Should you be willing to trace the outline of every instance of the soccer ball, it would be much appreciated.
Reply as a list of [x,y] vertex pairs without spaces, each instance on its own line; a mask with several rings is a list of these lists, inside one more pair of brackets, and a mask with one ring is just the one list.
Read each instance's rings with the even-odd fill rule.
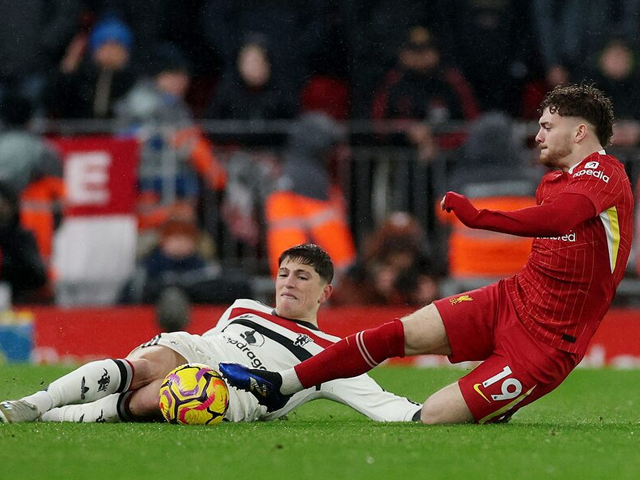
[[214,425],[221,422],[227,409],[229,400],[229,393],[227,385],[219,373],[207,365],[190,363],[180,366],[170,372],[165,378],[160,388],[159,397],[159,407],[165,419],[170,423],[188,425]]

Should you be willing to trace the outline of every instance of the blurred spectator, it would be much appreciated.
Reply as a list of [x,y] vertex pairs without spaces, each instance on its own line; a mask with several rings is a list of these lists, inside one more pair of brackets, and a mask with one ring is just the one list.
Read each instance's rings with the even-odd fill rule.
[[531,11],[529,18],[536,44],[536,56],[542,64],[542,72],[529,80],[524,88],[521,103],[520,117],[525,120],[535,120],[539,118],[538,108],[545,95],[556,86],[564,83],[581,81],[591,59],[603,50],[612,37],[623,39],[630,45],[636,45],[640,34],[640,0],[609,0],[598,2],[582,2],[578,0],[533,0],[530,5]]
[[290,133],[284,158],[282,177],[278,180],[276,188],[266,199],[265,212],[267,227],[267,244],[270,267],[273,274],[277,272],[277,261],[280,253],[293,245],[310,242],[316,243],[329,253],[334,263],[338,277],[355,259],[355,250],[353,238],[346,217],[346,208],[343,195],[340,189],[331,178],[329,163],[331,155],[341,151],[335,148],[345,139],[345,133],[341,126],[321,112],[304,113],[296,122]]
[[186,220],[170,219],[162,226],[158,244],[141,261],[134,277],[124,290],[121,300],[126,303],[155,303],[161,300],[166,289],[175,288],[182,290],[191,303],[232,303],[237,298],[250,298],[252,293],[249,277],[237,272],[224,271],[217,265],[207,262],[198,249],[201,233],[195,223]]
[[80,10],[80,0],[28,0],[17,2],[10,0],[0,0],[0,103],[6,94],[25,96],[38,110],[41,105],[41,96],[46,83],[48,72],[56,68],[78,27]]
[[361,258],[353,265],[336,285],[332,299],[332,305],[391,305],[416,306],[427,305],[438,297],[438,274],[424,251],[425,235],[417,220],[407,213],[397,212],[390,215],[384,223],[368,238]]
[[523,86],[529,75],[535,61],[535,43],[532,36],[528,2],[495,0],[453,0],[446,3],[455,45],[455,55],[457,62],[473,89],[482,111],[501,110],[515,115],[519,113],[519,101],[513,101],[521,97]]
[[531,4],[532,11],[531,16],[548,85],[553,86],[571,81],[576,69],[581,67],[588,56],[594,52],[600,52],[613,33],[631,42],[636,42],[640,35],[640,0],[607,0],[592,2],[585,2],[581,0],[533,0]]
[[131,49],[134,43],[134,39],[129,27],[116,17],[110,16],[98,21],[93,27],[89,35],[86,52],[83,48],[74,49],[73,55],[67,55],[60,69],[53,77],[45,96],[45,105],[48,115],[57,118],[109,119],[113,117],[113,107],[116,101],[127,93],[132,87],[136,79],[136,74],[130,60]]
[[98,18],[106,14],[114,13],[131,27],[135,40],[131,54],[132,63],[141,74],[145,75],[150,73],[153,67],[153,53],[159,45],[169,42],[176,45],[183,51],[192,66],[193,79],[187,98],[196,115],[200,116],[210,99],[215,80],[220,73],[222,61],[218,53],[207,43],[199,24],[205,0],[193,0],[182,2],[170,0],[83,0],[87,7],[88,15]]
[[431,0],[427,2],[417,2],[413,0],[344,0],[339,2],[340,18],[343,24],[348,67],[348,74],[351,85],[350,93],[351,99],[351,118],[365,119],[370,117],[374,92],[383,80],[385,74],[396,64],[398,52],[405,38],[398,32],[405,32],[415,25],[421,25],[429,29],[439,40],[441,52],[449,60],[453,51],[452,30],[445,8],[449,0]]
[[405,42],[399,50],[397,66],[388,73],[375,98],[372,114],[373,119],[388,119],[408,121],[405,132],[408,143],[418,146],[420,158],[429,159],[435,157],[435,147],[432,128],[450,121],[464,121],[474,119],[478,113],[476,100],[467,82],[460,72],[443,64],[437,41],[429,30],[419,25],[408,30]]
[[277,0],[247,0],[240,2],[233,0],[207,0],[201,14],[201,26],[203,34],[210,44],[223,58],[225,70],[231,69],[236,60],[237,53],[248,37],[256,34],[262,36],[268,44],[271,57],[271,67],[275,78],[287,79],[294,91],[298,91],[307,79],[310,69],[310,61],[321,48],[326,36],[327,0],[299,0],[294,2]]
[[603,50],[592,55],[584,76],[585,81],[593,82],[609,96],[612,102],[617,120],[614,129],[613,144],[617,146],[636,146],[640,138],[640,127],[637,123],[640,119],[640,70],[637,64],[636,55],[625,39],[614,37],[606,45]]
[[539,166],[532,159],[532,153],[526,146],[524,137],[519,136],[515,119],[504,112],[492,111],[482,115],[469,124],[468,137],[460,149],[451,151],[448,155],[451,166],[448,174],[449,182],[443,189],[448,190],[463,191],[471,185],[485,184],[491,182],[523,181],[528,186],[522,193],[529,192],[534,188],[544,172],[543,168]]
[[12,304],[36,303],[50,299],[50,293],[46,295],[47,275],[46,268],[40,256],[33,234],[20,225],[18,202],[12,190],[0,181],[0,282],[7,282],[11,288]]
[[50,260],[54,231],[60,223],[65,190],[62,174],[62,165],[60,155],[44,137],[31,131],[31,123],[33,116],[33,109],[29,99],[11,96],[5,97],[0,106],[0,117],[5,129],[0,131],[0,179],[20,202],[20,218],[22,226],[32,232],[35,236],[40,254],[48,266]]
[[136,85],[115,107],[118,119],[125,123],[127,133],[135,135],[143,142],[139,169],[139,192],[138,217],[140,230],[152,229],[161,225],[177,210],[188,218],[195,218],[202,183],[212,190],[223,190],[226,180],[226,172],[214,154],[212,144],[194,122],[191,110],[184,99],[191,80],[190,63],[177,46],[163,43],[154,50],[152,77],[140,80]]
[[[545,172],[541,171],[532,174],[530,152],[524,144],[524,140],[517,137],[513,119],[502,112],[490,112],[476,120],[470,127],[468,139],[460,150],[451,154],[455,159],[455,163],[448,177],[452,180],[442,188],[441,194],[448,190],[455,190],[472,199],[477,207],[510,211],[535,205],[535,191],[538,178]],[[473,278],[487,278],[500,277],[516,273],[525,263],[530,252],[532,239],[487,231],[480,234],[447,215],[442,214],[438,203],[436,207],[442,221],[451,222],[448,243],[449,277],[460,281]]]
[[257,251],[261,248],[263,216],[266,198],[272,191],[281,170],[280,160],[276,153],[262,150],[251,151],[243,149],[239,149],[231,154],[227,163],[228,182],[222,200],[221,211],[226,227],[226,233],[250,248]]
[[216,88],[215,95],[206,116],[215,119],[252,120],[290,119],[295,115],[298,109],[298,98],[291,86],[287,84],[274,74],[271,63],[270,54],[263,40],[253,37],[239,49],[236,62],[232,68],[226,71]]

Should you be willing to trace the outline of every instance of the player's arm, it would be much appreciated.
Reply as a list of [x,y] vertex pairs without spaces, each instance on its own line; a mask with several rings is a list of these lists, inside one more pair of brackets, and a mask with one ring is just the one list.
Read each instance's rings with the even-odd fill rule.
[[482,229],[521,236],[534,237],[539,236],[544,237],[565,235],[577,225],[595,216],[597,212],[594,205],[589,197],[576,193],[564,193],[557,196],[551,202],[509,212],[484,209],[477,210],[465,196],[452,192],[447,192],[441,203],[441,208],[449,212],[453,211],[463,224],[471,228]]
[[370,376],[365,374],[352,378],[335,380],[321,385],[320,397],[336,401],[349,406],[372,420],[382,422],[406,422],[415,421],[415,416],[418,420],[421,405],[408,399],[383,390]]

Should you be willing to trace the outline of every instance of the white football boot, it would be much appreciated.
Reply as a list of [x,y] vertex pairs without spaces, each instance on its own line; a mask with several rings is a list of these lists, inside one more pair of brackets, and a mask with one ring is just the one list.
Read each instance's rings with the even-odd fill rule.
[[0,402],[0,423],[11,423],[32,422],[38,420],[40,416],[40,413],[35,405],[32,404],[23,400],[15,400],[11,401],[4,401]]

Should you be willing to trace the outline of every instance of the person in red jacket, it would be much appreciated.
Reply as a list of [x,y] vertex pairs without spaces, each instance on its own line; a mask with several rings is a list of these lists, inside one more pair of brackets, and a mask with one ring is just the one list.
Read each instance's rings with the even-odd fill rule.
[[421,410],[421,422],[431,424],[506,422],[518,410],[557,388],[584,357],[588,345],[609,307],[625,271],[631,246],[634,202],[630,182],[622,164],[603,150],[612,136],[614,117],[611,102],[601,91],[590,85],[557,86],[542,102],[537,141],[542,165],[555,169],[543,176],[536,193],[537,205],[513,211],[478,210],[467,198],[450,191],[442,198],[441,208],[454,213],[466,226],[534,238],[529,260],[519,273],[482,288],[438,300],[405,317],[347,337],[315,357],[281,373],[250,370],[234,364],[220,364],[220,370],[231,385],[250,391],[269,409],[288,399],[294,392],[338,378],[352,377],[364,373],[389,357],[424,354],[446,354],[452,362],[483,361],[473,371],[427,398]]

